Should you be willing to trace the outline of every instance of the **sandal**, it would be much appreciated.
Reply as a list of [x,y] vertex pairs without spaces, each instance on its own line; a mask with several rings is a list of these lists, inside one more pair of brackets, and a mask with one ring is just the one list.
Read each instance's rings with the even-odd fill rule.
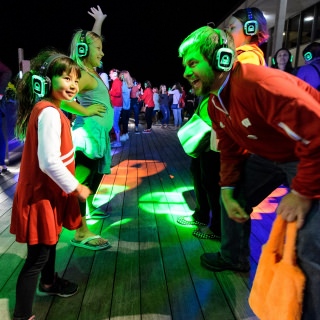
[[213,233],[210,234],[204,233],[198,230],[194,230],[192,234],[194,236],[200,239],[204,239],[217,240],[221,240],[221,236],[219,236]]

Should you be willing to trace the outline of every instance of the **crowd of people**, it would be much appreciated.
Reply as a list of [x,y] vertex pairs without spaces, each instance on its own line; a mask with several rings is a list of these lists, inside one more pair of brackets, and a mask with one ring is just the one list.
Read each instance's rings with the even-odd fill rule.
[[[32,307],[37,285],[40,293],[65,297],[76,294],[78,285],[59,277],[55,271],[55,252],[62,226],[76,232],[70,244],[91,250],[103,250],[111,246],[108,240],[90,231],[87,222],[87,216],[93,207],[93,199],[103,175],[111,172],[111,148],[118,148],[129,139],[129,121],[132,114],[134,119],[134,133],[152,133],[152,124],[157,123],[164,129],[168,128],[172,114],[174,129],[179,130],[185,117],[190,118],[195,111],[212,129],[211,142],[199,157],[191,159],[190,171],[193,178],[196,206],[193,215],[180,217],[177,222],[183,225],[195,225],[194,237],[222,242],[220,251],[201,255],[200,260],[203,267],[216,272],[227,270],[246,272],[250,270],[249,256],[250,216],[252,209],[283,183],[291,190],[280,202],[277,212],[287,222],[297,220],[299,229],[297,245],[298,262],[307,277],[304,299],[303,320],[320,319],[318,308],[320,283],[316,275],[320,270],[320,239],[317,232],[320,199],[318,164],[319,140],[316,129],[320,123],[320,44],[314,41],[302,51],[306,65],[294,69],[292,55],[288,49],[282,47],[273,55],[271,67],[267,67],[261,46],[269,38],[266,19],[258,8],[247,8],[236,11],[227,23],[226,30],[215,29],[208,25],[192,32],[181,44],[178,51],[184,66],[184,76],[192,88],[187,93],[178,81],[170,88],[163,84],[156,88],[149,80],[140,83],[126,70],[110,69],[107,76],[101,61],[104,55],[101,28],[106,16],[98,6],[88,12],[94,19],[93,30],[76,30],[70,44],[70,57],[56,50],[42,50],[31,62],[31,69],[17,83],[18,116],[15,133],[25,141],[18,182],[12,208],[11,233],[15,234],[18,242],[27,243],[27,258],[17,280],[14,320],[33,320]],[[0,98],[1,102],[11,74],[10,69],[0,62]],[[3,150],[5,142],[1,130],[0,173],[7,171]],[[141,112],[145,117],[146,127],[140,132],[139,125]],[[71,132],[67,112],[76,115],[72,122]]]

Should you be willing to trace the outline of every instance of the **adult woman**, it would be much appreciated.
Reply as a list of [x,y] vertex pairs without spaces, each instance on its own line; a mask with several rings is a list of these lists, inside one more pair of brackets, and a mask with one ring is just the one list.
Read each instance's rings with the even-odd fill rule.
[[271,67],[274,68],[290,73],[293,73],[294,69],[292,65],[292,61],[293,57],[290,51],[286,48],[279,48],[281,49],[277,50],[272,59],[272,63]]
[[140,107],[140,103],[138,100],[138,98],[140,94],[141,87],[141,83],[134,80],[133,82],[134,84],[131,90],[130,95],[130,111],[134,113],[135,127],[135,133],[139,133],[139,119]]
[[173,95],[173,102],[171,106],[172,112],[173,110],[174,125],[176,129],[179,129],[181,127],[182,123],[181,110],[179,107],[179,101],[183,93],[182,88],[179,82],[176,82],[174,86],[173,85],[172,90],[169,90],[168,93]]
[[119,80],[120,71],[116,69],[111,69],[109,73],[109,76],[112,81],[112,82],[111,88],[109,92],[110,94],[111,102],[114,112],[113,127],[116,137],[116,141],[112,142],[112,147],[121,147],[120,136],[120,129],[119,122],[123,104],[122,89],[122,83],[120,79]]
[[123,104],[121,114],[122,132],[122,136],[120,137],[120,141],[124,141],[129,140],[128,130],[128,126],[130,113],[130,96],[131,90],[133,86],[133,81],[131,76],[129,72],[125,70],[124,70],[120,72],[120,78],[122,82],[122,94]]
[[139,96],[139,99],[143,101],[146,107],[145,115],[147,126],[147,128],[142,132],[145,133],[151,133],[152,119],[153,111],[155,104],[154,104],[152,87],[150,81],[146,80],[144,83],[145,90],[144,90],[143,94]]
[[161,128],[167,128],[167,127],[169,123],[170,115],[169,102],[169,98],[166,87],[163,83],[162,85],[160,85],[159,99],[160,109],[161,112],[163,117],[161,121]]

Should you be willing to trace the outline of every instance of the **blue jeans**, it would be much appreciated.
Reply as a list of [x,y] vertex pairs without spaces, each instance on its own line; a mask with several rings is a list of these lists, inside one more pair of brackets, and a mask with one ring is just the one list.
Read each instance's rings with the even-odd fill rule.
[[[176,126],[180,126],[182,125],[182,121],[181,112],[182,109],[178,108],[172,108],[174,121],[174,125]],[[177,105],[173,105],[171,106],[175,106]]]
[[113,107],[114,111],[114,116],[113,127],[115,132],[118,133],[120,132],[119,122],[121,113],[122,107],[117,107],[115,106]]
[[139,105],[138,98],[131,98],[130,101],[130,110],[134,112],[135,126],[138,127],[139,123],[140,103]]
[[[297,260],[299,265],[305,274],[307,279],[304,295],[303,320],[320,320],[320,235],[319,231],[320,221],[320,211],[319,200],[315,200],[311,209],[307,215],[304,226],[299,230],[297,242]],[[271,193],[275,189],[282,184],[290,185],[292,179],[296,174],[298,162],[278,163],[265,159],[255,155],[251,155],[247,161],[245,167],[243,177],[234,191],[234,196],[245,209],[248,214],[252,213],[252,208],[257,205]],[[228,217],[224,207],[222,204],[221,219],[222,234],[221,249],[221,256],[228,262],[235,264],[240,264],[248,262],[250,253],[249,240],[251,229],[251,220],[241,224],[236,222]]]
[[160,105],[160,108],[163,118],[161,122],[162,125],[167,124],[167,125],[169,124],[170,116],[170,111],[169,106],[165,105]]

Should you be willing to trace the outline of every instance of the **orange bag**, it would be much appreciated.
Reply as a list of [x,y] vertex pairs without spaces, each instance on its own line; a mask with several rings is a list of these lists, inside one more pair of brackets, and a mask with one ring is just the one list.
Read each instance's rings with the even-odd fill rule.
[[263,247],[253,284],[249,297],[249,305],[260,320],[296,320],[301,319],[303,299],[303,292],[305,284],[305,276],[296,263],[296,239],[297,229],[296,222],[287,223],[278,215],[273,224],[268,241]]

